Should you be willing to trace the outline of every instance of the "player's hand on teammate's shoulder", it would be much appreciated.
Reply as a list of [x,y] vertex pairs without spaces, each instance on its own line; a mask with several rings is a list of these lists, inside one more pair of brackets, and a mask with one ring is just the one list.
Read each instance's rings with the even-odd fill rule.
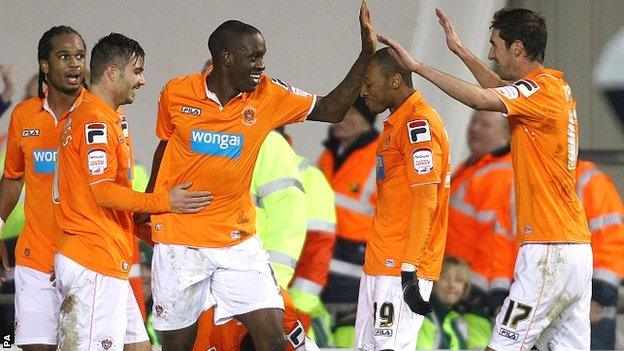
[[401,271],[401,281],[403,292],[403,298],[404,300],[413,312],[421,315],[425,315],[432,312],[433,308],[431,303],[423,299],[419,289],[419,283],[416,272]]
[[362,1],[359,17],[361,33],[362,47],[362,52],[368,53],[372,55],[376,49],[376,38],[375,29],[371,22],[370,15],[370,11],[367,5],[366,1]]
[[435,12],[444,31],[445,35],[446,43],[450,51],[457,55],[461,56],[466,50],[460,38],[458,33],[451,22],[449,17],[441,10],[436,8]]
[[177,213],[196,213],[202,210],[212,202],[213,197],[210,191],[193,191],[187,190],[192,186],[192,182],[189,181],[184,183],[176,185],[169,191],[169,199],[172,212]]

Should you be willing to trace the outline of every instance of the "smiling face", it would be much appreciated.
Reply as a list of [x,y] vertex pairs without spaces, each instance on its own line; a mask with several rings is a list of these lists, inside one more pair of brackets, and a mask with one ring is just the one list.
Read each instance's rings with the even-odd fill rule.
[[502,79],[507,80],[516,80],[518,79],[514,65],[514,56],[512,46],[507,47],[506,43],[500,36],[500,30],[496,28],[492,28],[490,40],[491,47],[488,56],[489,59],[497,63],[500,69]]
[[143,66],[145,58],[133,56],[127,64],[120,71],[120,73],[115,83],[115,92],[116,99],[119,105],[130,104],[133,102],[136,92],[140,88],[145,84],[145,81],[143,73],[144,69]]
[[365,100],[367,106],[372,113],[378,114],[383,112],[389,108],[391,99],[389,95],[392,90],[390,84],[390,79],[384,75],[377,62],[374,59],[368,66],[361,93],[362,98]]
[[449,265],[442,273],[438,282],[434,286],[434,292],[442,303],[449,307],[452,307],[460,301],[466,291],[468,284],[466,277],[462,274],[461,267],[457,265]]
[[265,41],[260,33],[242,35],[236,42],[232,44],[230,51],[226,52],[224,61],[227,68],[227,75],[233,87],[240,92],[253,92],[260,81],[260,77],[265,69],[264,60],[264,56],[267,50]]
[[78,92],[82,84],[85,68],[85,60],[86,52],[84,44],[80,36],[73,34],[63,34],[53,38],[51,42],[51,47],[49,59],[40,60],[40,66],[46,78],[49,89],[70,95]]

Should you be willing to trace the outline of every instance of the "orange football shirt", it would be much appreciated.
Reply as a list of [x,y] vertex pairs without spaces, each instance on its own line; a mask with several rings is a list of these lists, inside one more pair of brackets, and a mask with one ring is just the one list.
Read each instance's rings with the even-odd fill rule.
[[215,200],[198,214],[179,214],[169,213],[152,216],[154,241],[200,247],[221,247],[233,245],[255,234],[255,208],[249,192],[252,173],[260,146],[270,130],[286,124],[304,120],[313,108],[315,97],[290,86],[280,80],[263,75],[256,89],[250,93],[242,93],[222,106],[206,86],[207,73],[176,78],[167,83],[162,92],[159,103],[156,133],[160,139],[168,141],[161,163],[154,192],[165,191],[174,185],[188,181],[193,181],[192,190],[207,190],[212,192]]
[[60,200],[60,213],[59,224],[64,232],[58,247],[59,252],[82,265],[101,274],[127,279],[132,262],[133,249],[132,244],[133,228],[132,213],[101,207],[97,204],[91,191],[90,185],[100,182],[113,181],[120,185],[131,189],[133,161],[132,152],[129,142],[127,124],[121,116],[96,95],[86,92],[81,104],[68,118],[63,130],[59,147],[58,171],[58,188]]
[[583,206],[575,191],[575,173],[578,150],[578,123],[574,100],[569,86],[563,78],[563,73],[552,69],[541,68],[533,71],[512,85],[491,89],[507,107],[511,136],[511,147],[514,172],[515,196],[517,200],[517,237],[520,243],[532,242],[565,243],[590,243],[590,235]]
[[[9,129],[4,172],[4,176],[9,179],[16,179],[23,178],[25,185],[25,201],[24,205],[25,225],[19,236],[15,251],[16,264],[49,273],[53,268],[54,255],[61,232],[55,220],[52,199],[52,190],[55,164],[57,157],[58,142],[64,121],[69,112],[61,116],[57,120],[45,99],[33,97],[17,105],[12,113]],[[84,88],[80,94],[70,111],[79,105],[82,100]]]
[[410,203],[412,191],[411,187],[429,184],[437,184],[437,205],[431,225],[431,234],[426,246],[419,259],[418,276],[434,280],[438,279],[443,259],[447,227],[450,186],[450,155],[448,137],[442,120],[434,109],[422,99],[420,94],[417,90],[395,111],[384,122],[384,127],[377,151],[377,163],[376,170],[378,193],[378,199],[365,256],[364,272],[370,275],[399,275],[408,239],[408,231],[416,228],[410,228],[410,218],[412,207],[419,205]]

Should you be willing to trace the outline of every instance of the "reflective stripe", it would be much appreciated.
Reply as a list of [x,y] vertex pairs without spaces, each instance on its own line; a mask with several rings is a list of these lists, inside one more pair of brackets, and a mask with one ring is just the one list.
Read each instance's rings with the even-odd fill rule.
[[292,288],[296,288],[300,290],[318,297],[321,293],[323,289],[323,286],[310,280],[303,278],[299,277],[295,277],[291,286]]
[[617,313],[617,308],[614,306],[605,306],[602,311],[602,319],[616,319]]
[[603,268],[596,268],[593,272],[593,279],[596,279],[601,280],[612,285],[616,287],[620,285],[621,278],[614,272]]
[[257,194],[252,194],[252,200],[256,207],[263,208],[262,199],[272,193],[292,186],[298,188],[305,193],[303,186],[300,181],[294,178],[290,177],[285,177],[276,179],[264,184],[260,185],[257,190]]
[[618,213],[608,213],[592,219],[589,222],[589,228],[590,232],[594,232],[605,228],[609,226],[619,224],[623,224],[624,222],[623,216]]
[[594,168],[586,170],[578,177],[576,185],[576,191],[577,195],[581,201],[582,202],[584,202],[584,196],[583,191],[584,187],[588,184],[592,177],[600,174],[601,172],[598,170]]
[[476,286],[480,288],[484,291],[488,291],[488,287],[489,285],[487,279],[483,276],[477,273],[473,272],[471,272],[471,282]]
[[331,259],[329,267],[330,272],[344,275],[355,278],[361,278],[363,274],[362,267],[358,265],[343,261],[335,259]]
[[252,193],[251,195],[252,199],[253,204],[254,202],[255,207],[263,208],[260,200],[256,195]]
[[298,168],[299,172],[304,172],[307,168],[311,166],[308,160],[304,158],[304,160],[303,158],[299,164],[298,163]]
[[279,178],[266,183],[259,186],[256,195],[261,199],[270,194],[276,191],[284,189],[288,187],[293,186],[298,188],[303,191],[305,191],[300,181],[294,178],[290,177],[285,177],[283,178]]
[[372,216],[374,213],[374,209],[369,200],[375,190],[376,182],[376,175],[375,168],[373,167],[363,187],[359,200],[354,199],[336,191],[335,194],[335,200],[336,206],[367,216]]
[[[481,211],[477,211],[472,204],[468,203],[465,199],[466,195],[467,180],[461,184],[459,190],[450,198],[450,204],[453,208],[474,219],[480,222],[488,222],[495,218],[495,211],[491,211],[485,210]],[[477,170],[473,177],[482,176],[492,171],[502,169],[512,169],[512,165],[507,161],[500,161],[489,164],[486,166]]]
[[511,285],[511,280],[506,278],[496,278],[491,281],[489,286],[490,290],[497,289],[502,289],[509,290],[509,289]]
[[337,192],[335,192],[335,203],[337,207],[340,207],[350,211],[358,213],[367,216],[372,216],[374,212],[373,208],[370,204],[361,202]]
[[451,197],[450,202],[450,206],[468,216],[480,222],[486,222],[490,221],[495,218],[495,211],[477,211],[472,204],[470,204],[465,201],[466,189],[466,185],[467,184],[463,183],[458,191]]
[[336,230],[336,228],[335,223],[318,219],[309,219],[307,222],[307,230],[321,231],[334,234]]
[[266,252],[270,253],[269,254],[269,261],[275,263],[281,264],[291,268],[295,269],[298,260],[282,252],[271,250],[270,250]]
[[133,278],[140,277],[141,275],[141,267],[139,263],[136,263],[132,265],[129,272],[129,278]]

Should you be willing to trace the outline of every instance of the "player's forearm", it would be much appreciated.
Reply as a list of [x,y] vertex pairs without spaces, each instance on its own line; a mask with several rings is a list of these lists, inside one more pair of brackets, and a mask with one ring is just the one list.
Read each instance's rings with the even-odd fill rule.
[[137,192],[131,189],[122,186],[112,181],[104,181],[91,185],[90,188],[96,202],[99,206],[117,210],[135,213],[137,212],[144,213],[158,213],[171,211],[171,207],[168,194],[164,193],[145,193]]
[[486,88],[493,88],[508,85],[508,82],[500,78],[501,77],[492,70],[482,61],[469,51],[465,50],[456,54],[461,59],[471,72],[481,87]]
[[162,159],[168,142],[163,140],[161,140],[158,145],[154,153],[152,163],[150,178],[147,186],[145,192],[148,193],[154,192],[153,191],[155,183],[159,170]]
[[357,59],[346,76],[341,83],[326,96],[318,99],[314,108],[307,119],[312,120],[330,122],[334,123],[342,121],[360,92],[361,88],[368,65],[374,53],[375,52],[361,52]]
[[422,256],[426,249],[430,241],[432,233],[432,225],[437,205],[437,185],[435,184],[417,186],[412,188],[412,207],[410,215],[410,219],[408,229],[408,240],[404,255],[403,262],[418,267],[420,264]]
[[4,220],[6,220],[15,207],[19,199],[23,185],[23,178],[15,179],[8,179],[3,176],[0,180],[0,217]]
[[447,74],[421,63],[414,72],[431,82],[443,91],[448,95],[462,103],[474,109],[482,110],[506,112],[505,106],[495,94],[487,89],[475,85]]

